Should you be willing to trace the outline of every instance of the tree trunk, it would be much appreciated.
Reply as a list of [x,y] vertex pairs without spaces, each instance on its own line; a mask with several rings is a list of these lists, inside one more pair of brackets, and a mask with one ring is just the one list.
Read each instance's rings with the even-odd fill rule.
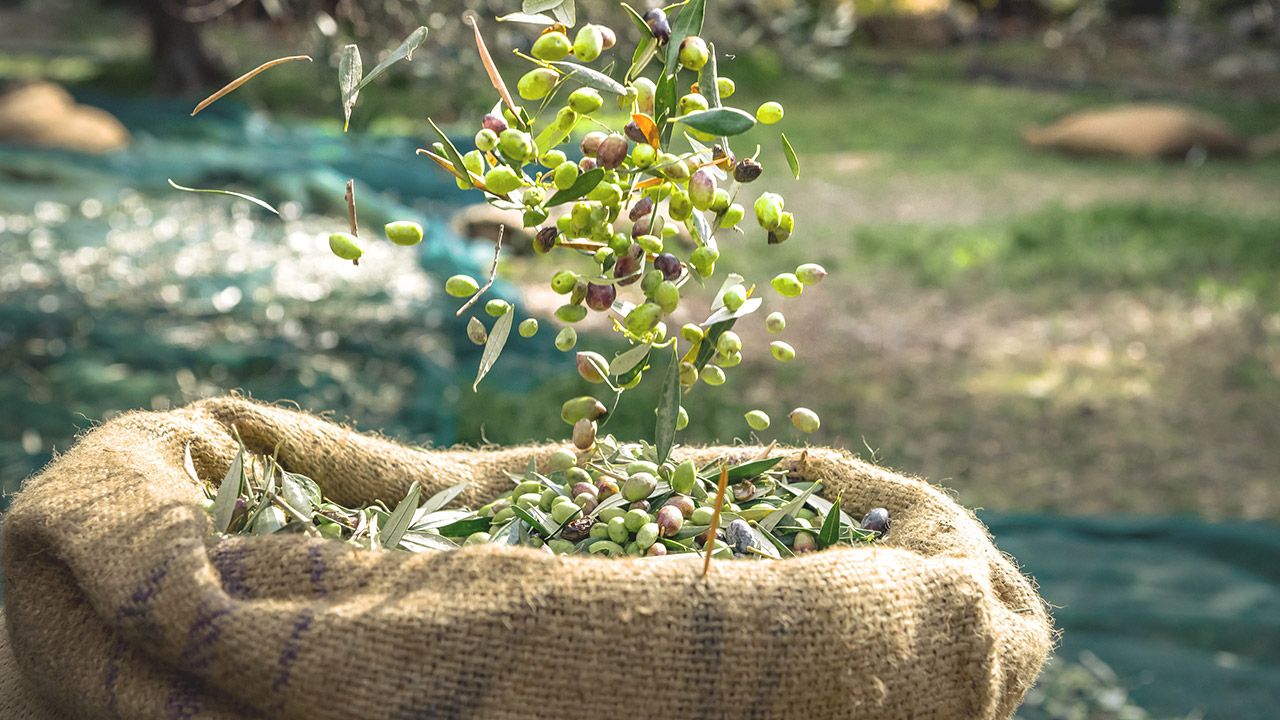
[[201,40],[197,24],[185,20],[166,10],[164,0],[152,0],[145,3],[146,10],[151,29],[152,47],[152,58],[158,90],[169,93],[194,95],[226,84],[231,79],[222,63],[208,52]]

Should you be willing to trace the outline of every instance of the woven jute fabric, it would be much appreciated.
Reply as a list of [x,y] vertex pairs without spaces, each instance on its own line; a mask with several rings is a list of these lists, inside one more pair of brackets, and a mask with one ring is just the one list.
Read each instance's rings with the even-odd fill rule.
[[[96,428],[24,486],[4,521],[4,554],[9,645],[0,708],[21,707],[28,717],[125,718],[569,718],[1004,718],[1011,715],[1052,647],[1053,628],[1035,589],[995,547],[981,524],[943,492],[918,479],[893,474],[831,449],[782,450],[793,475],[821,482],[853,515],[884,505],[895,518],[891,534],[877,546],[834,549],[782,561],[718,560],[703,579],[699,560],[562,557],[529,548],[481,546],[440,553],[375,552],[301,534],[218,538],[199,502],[203,492],[183,468],[187,446],[200,478],[221,479],[238,449],[233,426],[251,451],[267,454],[278,445],[282,466],[316,479],[328,497],[347,505],[399,500],[415,479],[429,492],[467,481],[461,500],[473,506],[512,488],[502,470],[522,471],[530,458],[543,462],[555,445],[479,450],[423,450],[364,435],[312,415],[232,397],[200,402],[174,412],[127,414]],[[757,458],[762,447],[713,447],[676,451],[701,461]]]

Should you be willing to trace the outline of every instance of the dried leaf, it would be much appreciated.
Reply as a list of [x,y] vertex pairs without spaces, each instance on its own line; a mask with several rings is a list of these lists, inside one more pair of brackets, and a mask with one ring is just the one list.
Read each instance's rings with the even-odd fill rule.
[[171,179],[168,179],[169,185],[175,189],[187,192],[216,194],[230,196],[245,200],[255,204],[279,216],[279,212],[272,206],[264,201],[249,195],[233,191],[217,189],[202,189],[183,186],[176,183]]
[[193,117],[218,100],[234,91],[264,71],[274,67],[288,62],[300,60],[312,61],[311,57],[304,55],[294,55],[280,58],[266,62],[235,79],[197,104],[191,113]]

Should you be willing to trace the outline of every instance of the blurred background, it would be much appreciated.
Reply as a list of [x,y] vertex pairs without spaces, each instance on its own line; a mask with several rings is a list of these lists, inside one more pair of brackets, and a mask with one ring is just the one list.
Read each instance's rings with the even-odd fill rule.
[[[952,488],[1039,583],[1064,634],[1056,657],[1020,715],[1025,718],[1274,718],[1280,703],[1280,131],[1280,2],[1254,0],[711,0],[707,31],[745,109],[772,98],[788,109],[783,125],[805,169],[792,181],[773,133],[759,135],[767,177],[799,219],[795,237],[774,249],[742,243],[729,268],[762,279],[803,261],[824,263],[831,277],[788,307],[788,334],[802,361],[782,367],[751,354],[727,385],[693,393],[685,443],[750,441],[742,411],[810,405],[825,418],[819,435],[803,439],[783,430],[762,439],[832,445]],[[487,274],[496,222],[413,150],[429,142],[428,115],[466,144],[494,100],[460,14],[471,8],[487,19],[519,9],[514,2],[397,0],[0,0],[0,408],[0,486],[7,495],[82,432],[124,410],[169,408],[236,388],[423,444],[506,443],[565,438],[558,403],[580,385],[569,358],[553,350],[551,264],[509,241],[496,291],[544,323],[536,339],[514,341],[477,394],[469,390],[479,356],[439,286],[452,273]],[[425,223],[428,240],[413,250],[373,242],[358,268],[329,255],[324,237],[347,226],[342,185],[355,178],[362,228],[405,217]],[[426,45],[362,92],[348,135],[341,132],[337,52],[355,41],[370,68],[418,24],[432,28]],[[316,60],[274,68],[193,119],[194,102],[259,62],[301,52]],[[652,432],[652,387],[620,407],[608,430],[641,438]],[[629,54],[634,30],[610,1],[579,2],[579,17],[613,26]],[[278,206],[281,218],[226,196],[178,193],[166,183],[241,190]],[[533,28],[484,22],[489,48],[529,45]],[[748,350],[766,342],[761,328],[744,329]],[[520,61],[495,53],[513,83]],[[612,343],[599,325],[582,344]]]

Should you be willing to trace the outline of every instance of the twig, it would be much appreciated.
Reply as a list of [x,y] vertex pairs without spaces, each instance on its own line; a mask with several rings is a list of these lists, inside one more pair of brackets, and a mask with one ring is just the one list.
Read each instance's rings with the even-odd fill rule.
[[460,317],[471,307],[475,304],[478,300],[495,282],[505,225],[500,225],[498,236],[496,240],[493,260],[488,281],[457,311],[456,316]]
[[494,62],[486,46],[479,30],[475,15],[471,13],[464,18],[464,23],[470,25],[473,29],[478,50],[483,64],[493,86],[498,92],[513,114],[517,114],[517,107],[500,75]]
[[279,58],[264,63],[235,79],[196,105],[190,116],[194,116],[224,96],[231,93],[263,71],[284,63],[297,60],[313,61],[311,57],[304,55],[296,55]]
[[767,458],[773,452],[777,445],[777,442],[775,438],[770,444],[757,458],[761,460]]
[[705,578],[709,571],[713,552],[715,548],[716,536],[718,529],[722,507],[728,483],[728,465],[722,461],[721,471],[712,519],[707,534],[705,557],[702,575]]
[[351,234],[358,237],[358,226],[355,202],[354,183],[354,179],[349,179],[346,183],[345,200],[347,205],[350,229]]

